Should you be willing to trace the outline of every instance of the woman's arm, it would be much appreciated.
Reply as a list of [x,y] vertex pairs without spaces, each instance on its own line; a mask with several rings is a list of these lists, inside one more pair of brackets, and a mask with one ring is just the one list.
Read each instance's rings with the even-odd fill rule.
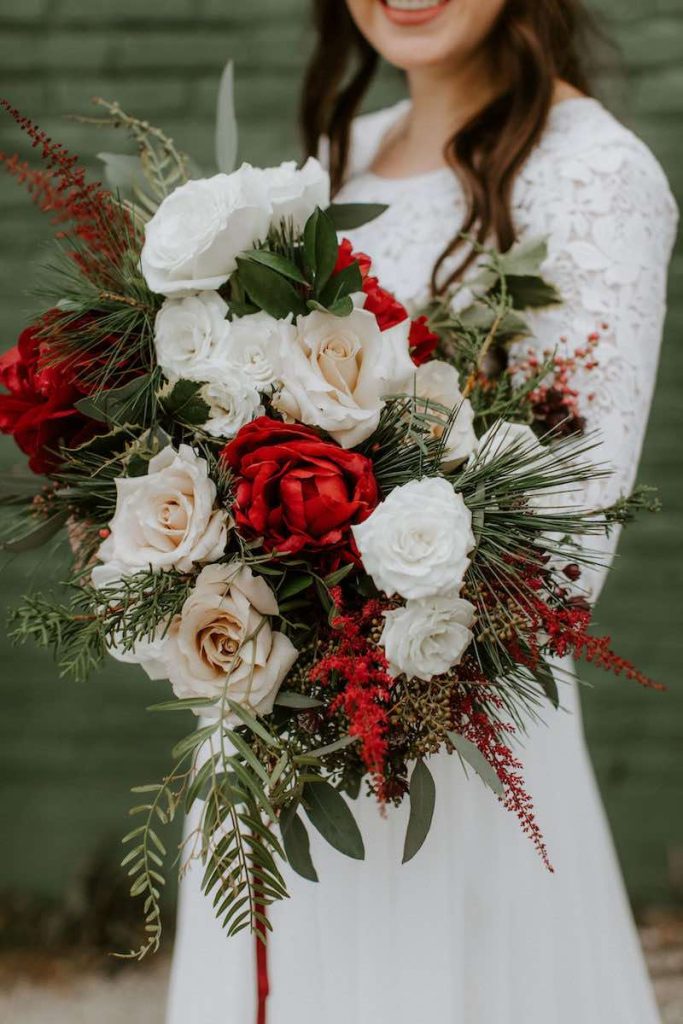
[[[678,215],[663,172],[647,148],[624,129],[623,139],[594,145],[582,153],[570,154],[559,163],[551,180],[547,174],[542,183],[525,183],[528,200],[521,211],[522,234],[549,237],[549,255],[543,273],[559,287],[564,304],[534,313],[530,317],[534,338],[514,346],[512,363],[523,361],[530,347],[538,354],[550,349],[569,357],[590,338],[594,341],[594,366],[576,370],[580,413],[586,418],[587,432],[598,431],[602,443],[591,455],[592,461],[606,462],[612,471],[610,478],[591,482],[580,497],[581,504],[601,507],[632,491],[651,405],[666,305],[666,276]],[[583,585],[591,601],[597,600],[618,540],[617,529],[609,539],[587,541],[606,567],[584,572]]]

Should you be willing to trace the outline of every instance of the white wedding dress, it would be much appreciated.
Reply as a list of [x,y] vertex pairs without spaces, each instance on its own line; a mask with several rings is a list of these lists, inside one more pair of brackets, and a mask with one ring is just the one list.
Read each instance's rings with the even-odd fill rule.
[[[286,871],[292,899],[269,910],[275,929],[268,946],[270,985],[267,1024],[653,1024],[659,1019],[584,740],[575,684],[561,684],[563,710],[549,713],[524,741],[525,776],[556,873],[548,873],[517,823],[476,777],[466,779],[458,762],[443,754],[430,761],[437,783],[437,806],[432,830],[421,852],[406,867],[401,865],[407,807],[380,814],[374,801],[360,796],[356,809],[368,852],[363,864],[334,852],[311,828],[312,853],[321,883],[316,885]],[[550,251],[544,273],[560,287],[565,304],[533,316],[534,347],[573,350],[591,333],[599,330],[598,365],[579,386],[589,428],[599,428],[604,438],[601,456],[613,465],[615,477],[593,488],[588,500],[606,503],[632,487],[652,397],[665,304],[666,270],[676,226],[676,210],[662,170],[646,147],[593,99],[576,99],[555,106],[542,139],[518,178],[513,210],[520,237],[548,236]],[[431,266],[462,221],[465,199],[450,169],[399,180],[381,178],[367,170],[385,131],[406,108],[401,104],[356,121],[351,173],[340,200],[390,203],[382,217],[349,234],[356,248],[369,253],[382,283],[411,305],[427,298]],[[183,880],[167,1024],[256,1024],[255,942],[248,934],[226,939],[199,889],[201,869],[193,865]],[[589,583],[596,598],[603,574],[594,573]]]

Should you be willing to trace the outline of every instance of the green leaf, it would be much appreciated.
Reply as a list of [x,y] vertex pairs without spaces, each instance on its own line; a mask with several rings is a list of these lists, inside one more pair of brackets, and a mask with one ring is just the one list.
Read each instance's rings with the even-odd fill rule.
[[540,277],[541,267],[548,254],[547,240],[542,237],[527,239],[514,245],[505,253],[498,256],[496,262],[503,275],[508,276],[525,276]]
[[278,601],[281,602],[298,594],[309,588],[314,582],[312,577],[307,575],[294,575],[286,579],[282,587],[278,592]]
[[[299,755],[303,758],[313,758],[317,759],[342,750],[358,741],[360,737],[356,736],[347,735],[334,742],[307,752],[305,755]],[[299,756],[295,759],[298,760]]]
[[532,276],[518,276],[514,275],[506,277],[506,283],[508,291],[513,300],[515,308],[520,309],[544,307],[561,303],[562,299],[556,288],[540,278]]
[[233,62],[229,61],[224,68],[219,85],[217,97],[215,136],[215,154],[216,162],[219,172],[229,174],[234,170],[237,158],[238,142],[238,126],[234,106],[234,85]]
[[327,587],[331,588],[337,585],[349,575],[357,567],[350,563],[323,578]]
[[318,876],[312,861],[310,853],[310,843],[307,831],[301,819],[297,813],[297,804],[293,803],[282,811],[279,820],[285,854],[290,865],[295,872],[304,878],[313,882],[318,882]]
[[187,698],[185,699],[176,699],[158,703],[148,706],[146,710],[151,711],[173,711],[198,710],[215,706],[218,702],[218,698]]
[[241,705],[227,698],[227,703],[230,709],[254,734],[258,736],[269,746],[277,745],[277,738],[272,735],[252,714]]
[[326,212],[337,231],[351,230],[361,226],[377,218],[388,209],[388,205],[373,203],[342,203],[330,205]]
[[275,705],[298,710],[304,710],[311,709],[323,706],[321,701],[305,695],[290,691],[283,691],[281,690],[275,699]]
[[342,318],[350,316],[354,308],[353,302],[350,296],[345,296],[337,301],[329,307],[328,312],[333,315]]
[[141,424],[146,419],[148,391],[151,375],[145,374],[129,382],[121,387],[99,392],[81,399],[75,403],[76,408],[84,415],[94,420],[120,426],[126,423]]
[[209,417],[209,405],[201,396],[202,383],[181,379],[176,382],[169,390],[161,395],[161,402],[164,413],[171,419],[192,426],[200,426],[206,423]]
[[218,721],[209,726],[203,727],[180,740],[174,747],[172,751],[173,758],[178,761],[193,750],[200,746],[216,732],[219,726]]
[[321,292],[319,297],[322,304],[329,307],[340,299],[361,291],[363,284],[362,274],[358,263],[356,261],[332,276]]
[[307,783],[304,787],[303,797],[305,810],[311,822],[328,843],[340,852],[354,859],[363,860],[365,855],[362,837],[352,813],[341,794],[326,781]]
[[306,285],[308,283],[298,267],[291,261],[285,257],[279,254],[266,249],[258,249],[248,251],[242,254],[242,258],[251,260],[268,267],[283,276],[300,284]]
[[328,215],[318,207],[309,218],[304,228],[304,254],[306,262],[314,278],[317,294],[323,289],[332,274],[338,258],[338,243],[334,224]]
[[403,863],[407,862],[413,858],[422,846],[429,832],[432,822],[435,804],[436,792],[434,780],[424,761],[418,760],[411,776],[410,785],[410,815],[406,835],[403,856]]
[[269,267],[248,259],[237,258],[238,269],[237,274],[239,281],[255,305],[277,319],[284,319],[290,314],[298,315],[306,312],[305,304],[291,283],[280,274]]
[[0,550],[9,551],[15,553],[22,553],[42,546],[62,529],[67,519],[67,512],[63,511],[51,516],[47,519],[36,521],[31,519],[27,528],[19,535],[0,544]]
[[533,674],[541,686],[546,696],[550,702],[556,709],[559,708],[559,693],[557,683],[550,667],[546,664],[540,664]]
[[449,739],[460,755],[480,777],[485,784],[499,797],[504,796],[504,787],[496,772],[476,746],[462,735],[451,731],[447,733]]

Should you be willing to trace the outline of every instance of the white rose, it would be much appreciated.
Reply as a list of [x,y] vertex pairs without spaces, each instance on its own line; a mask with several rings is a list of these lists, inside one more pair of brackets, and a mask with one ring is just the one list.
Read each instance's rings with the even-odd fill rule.
[[276,226],[283,221],[293,220],[294,231],[300,232],[316,207],[325,208],[330,204],[330,181],[328,173],[315,158],[310,157],[301,169],[297,169],[296,163],[292,161],[283,163],[278,167],[265,169],[262,173],[264,178],[267,195],[272,205],[272,223]]
[[271,388],[279,377],[283,363],[283,354],[296,335],[296,329],[291,322],[291,318],[278,320],[263,311],[232,320],[226,339],[225,354],[231,364],[239,367],[260,392]]
[[461,495],[454,492],[452,485],[442,478],[426,478],[395,488],[362,524],[351,527],[364,567],[379,589],[388,595],[398,594],[405,599],[418,599],[458,591],[469,563],[468,555],[475,545],[471,524],[471,515]]
[[231,438],[245,425],[264,412],[259,393],[252,383],[237,367],[227,369],[224,380],[216,380],[205,385],[201,390],[201,396],[209,406],[209,418],[202,429],[215,438]]
[[226,340],[230,325],[226,318],[228,306],[216,291],[208,291],[198,295],[175,299],[166,299],[156,317],[154,339],[157,361],[165,376],[172,382],[182,379],[197,381],[212,380],[224,354]]
[[408,319],[388,330],[380,331],[375,316],[364,309],[355,309],[345,318],[318,311],[298,319],[296,336],[286,348],[281,376],[282,390],[274,397],[274,404],[287,418],[326,430],[344,448],[355,447],[370,436],[378,425],[384,397],[393,393],[412,393],[415,368],[409,355],[408,338],[410,323]]
[[[540,443],[532,429],[528,425],[511,423],[503,420],[495,422],[479,440],[476,454],[473,457],[478,465],[486,465],[496,458],[502,457],[507,454],[519,456],[527,463],[526,469],[534,469],[545,474],[559,471],[553,468],[552,456],[548,448]],[[559,479],[557,484],[551,487],[530,491],[528,497],[529,507],[538,511],[553,513],[577,502],[582,490],[575,485],[564,484]],[[514,469],[511,463],[506,471],[511,476],[519,475],[522,469]]]
[[[442,461],[445,468],[452,468],[468,458],[477,447],[477,438],[473,428],[474,414],[470,401],[462,397],[459,385],[459,376],[457,370],[451,365],[441,360],[433,360],[419,366],[415,373],[415,394],[419,398],[457,412],[444,441],[443,457]],[[439,439],[443,438],[449,417],[448,414],[430,404],[426,412],[442,422],[435,422],[430,425],[430,431],[433,437]]]
[[405,607],[383,613],[386,621],[380,642],[384,647],[392,676],[403,674],[410,678],[417,678],[429,681],[435,676],[442,675],[460,663],[465,651],[473,639],[472,627],[475,617],[475,608],[470,602],[452,595],[445,595],[414,601],[408,601]]
[[236,257],[266,238],[270,226],[271,208],[261,172],[245,164],[230,175],[218,174],[210,178],[191,180],[180,186],[164,199],[145,228],[145,240],[141,256],[141,270],[151,291],[167,295],[219,288],[236,268]]
[[477,447],[476,460],[478,464],[484,465],[508,452],[516,451],[532,454],[536,456],[545,454],[546,449],[540,443],[534,433],[528,425],[515,423],[499,420],[486,431],[479,440]]
[[263,578],[255,576],[249,568],[222,564],[205,566],[198,577],[195,586],[168,631],[164,655],[169,680],[177,697],[181,699],[221,697],[225,693],[230,699],[257,714],[267,714],[272,710],[276,694],[297,658],[297,650],[285,635],[271,628],[269,617],[279,613],[275,596]]
[[216,486],[209,476],[206,460],[200,457],[188,445],[181,445],[178,451],[169,445],[150,460],[147,475],[116,479],[117,497],[116,511],[110,525],[110,534],[99,548],[98,557],[103,564],[93,569],[92,577],[94,586],[103,586],[117,578],[148,568],[157,571],[172,569],[188,572],[194,564],[214,561],[222,556],[227,542],[228,516],[225,511],[214,509]]

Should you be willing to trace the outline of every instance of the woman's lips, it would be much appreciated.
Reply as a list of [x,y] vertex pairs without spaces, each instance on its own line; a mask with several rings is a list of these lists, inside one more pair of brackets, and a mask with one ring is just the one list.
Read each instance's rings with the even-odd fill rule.
[[413,0],[381,0],[386,16],[395,24],[405,26],[420,25],[430,21],[441,13],[441,9],[451,1],[449,0]]

